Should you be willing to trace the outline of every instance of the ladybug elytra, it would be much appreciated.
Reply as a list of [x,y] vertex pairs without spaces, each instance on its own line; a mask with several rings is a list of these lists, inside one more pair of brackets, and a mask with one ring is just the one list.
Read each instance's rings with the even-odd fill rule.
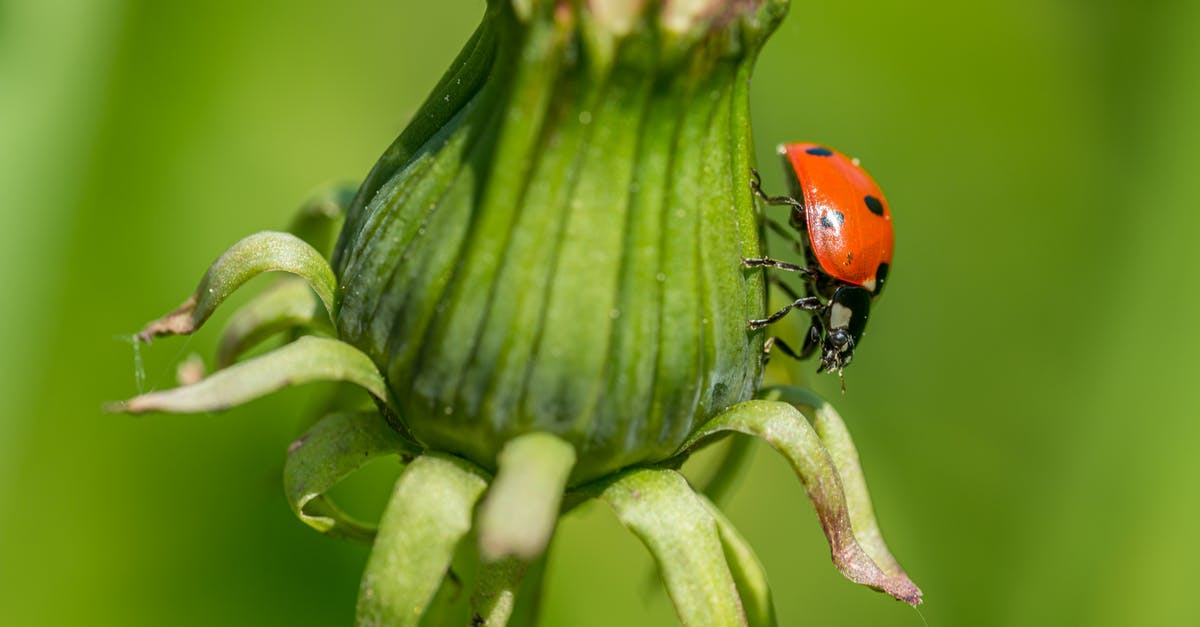
[[769,258],[744,259],[745,266],[781,269],[799,273],[805,281],[805,297],[775,277],[770,278],[795,300],[765,319],[750,321],[750,329],[760,329],[782,318],[793,309],[812,312],[812,321],[802,349],[798,354],[776,338],[769,338],[763,348],[769,352],[773,346],[800,360],[821,349],[819,372],[839,372],[850,363],[864,333],[872,304],[882,291],[892,261],[894,238],[889,206],[881,189],[856,160],[825,146],[812,143],[788,143],[779,148],[793,195],[771,197],[762,192],[757,172],[753,172],[752,189],[766,204],[790,206],[789,229],[767,218],[767,226],[794,242],[806,261],[805,267]]

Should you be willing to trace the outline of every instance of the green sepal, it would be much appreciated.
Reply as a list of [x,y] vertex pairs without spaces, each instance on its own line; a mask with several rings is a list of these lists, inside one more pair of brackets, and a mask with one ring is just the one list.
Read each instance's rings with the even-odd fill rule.
[[373,459],[388,455],[416,455],[420,451],[400,437],[377,412],[333,413],[322,419],[289,447],[284,469],[285,494],[294,513],[306,524],[327,535],[369,543],[375,538],[376,526],[356,519],[344,513],[324,494],[332,487]]
[[740,434],[733,434],[728,440],[717,461],[710,472],[703,480],[698,482],[697,491],[719,506],[725,502],[752,456],[755,442],[751,437]]
[[886,545],[876,518],[857,450],[844,422],[832,405],[810,390],[792,386],[777,386],[763,389],[759,394],[765,399],[783,401],[807,410],[806,414],[812,416],[811,424],[831,457],[840,477],[856,538],[861,546],[884,571],[894,577],[906,577],[906,573]]
[[728,431],[740,432],[761,438],[783,455],[800,478],[815,509],[831,549],[834,564],[843,575],[852,581],[884,592],[914,606],[921,602],[921,590],[905,574],[891,575],[874,561],[857,539],[841,477],[837,467],[817,433],[797,408],[785,402],[754,400],[739,404],[713,418],[694,434],[683,448],[684,452]]
[[320,252],[301,239],[289,233],[265,231],[244,238],[225,251],[210,267],[191,296],[173,312],[146,325],[136,336],[142,341],[147,342],[160,335],[190,334],[200,327],[226,298],[247,281],[262,273],[276,271],[295,274],[308,281],[333,320],[337,280],[328,263]]
[[666,469],[638,469],[621,473],[613,479],[600,481],[596,498],[608,503],[622,523],[640,539],[655,558],[663,581],[683,626],[725,627],[747,625],[740,598],[726,559],[715,521],[684,478],[675,471]]
[[419,624],[422,616],[445,578],[459,542],[470,530],[473,510],[487,483],[487,475],[475,466],[461,459],[436,453],[428,453],[417,458],[408,465],[397,481],[391,498],[381,519],[378,532],[360,585],[356,623],[358,627],[402,627]]
[[287,230],[327,256],[331,253],[335,234],[339,231],[345,217],[347,209],[353,201],[359,187],[357,183],[341,182],[331,184],[321,189],[306,201],[294,216]]
[[486,562],[511,557],[527,562],[542,554],[553,533],[559,513],[564,489],[575,461],[575,450],[570,444],[551,434],[536,432],[510,439],[499,454],[497,474],[480,509],[478,525],[481,555]]
[[217,349],[216,366],[219,370],[233,364],[241,355],[263,341],[278,333],[298,329],[313,330],[333,334],[333,329],[327,316],[322,314],[322,304],[306,281],[296,278],[288,277],[277,282],[267,290],[259,294],[232,314],[222,334]]
[[715,504],[703,495],[698,495],[699,500],[713,518],[717,527],[725,557],[742,603],[749,627],[775,627],[777,621],[771,593],[764,569],[749,544]]
[[381,402],[390,405],[387,388],[383,379],[370,359],[353,347],[338,340],[306,336],[260,356],[218,371],[194,384],[146,394],[108,405],[107,410],[112,412],[137,413],[156,411],[175,413],[192,413],[224,410],[261,397],[283,388],[318,381],[344,381],[357,384]]

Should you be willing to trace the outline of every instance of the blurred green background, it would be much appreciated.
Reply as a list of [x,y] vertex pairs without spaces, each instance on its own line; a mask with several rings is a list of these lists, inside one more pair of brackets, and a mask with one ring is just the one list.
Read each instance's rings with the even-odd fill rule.
[[[862,157],[895,207],[898,251],[890,286],[841,396],[831,376],[816,382],[847,418],[863,456],[879,516],[892,548],[927,594],[921,611],[929,625],[1195,625],[1194,566],[1200,559],[1200,414],[1193,387],[1200,371],[1200,256],[1200,2],[1039,0],[920,3],[884,0],[868,3],[798,2],[761,59],[753,87],[756,142],[769,189],[783,189],[771,149],[779,141],[811,138]],[[0,0],[0,283],[6,292],[0,315],[0,625],[349,625],[366,548],[316,535],[291,516],[279,487],[284,449],[304,425],[303,406],[314,390],[295,390],[220,415],[128,417],[100,414],[101,402],[135,393],[133,349],[118,338],[178,303],[218,252],[250,231],[281,227],[310,190],[327,181],[361,177],[415,109],[476,23],[480,0],[299,2],[290,1]],[[762,450],[726,509],[767,566],[783,625],[923,625],[912,609],[844,581],[833,568],[810,506],[782,460]],[[672,625],[672,612],[662,593],[647,584],[650,559],[602,507],[590,507],[564,521],[554,547],[545,625]],[[192,340],[163,340],[143,351],[149,386],[170,386],[175,361],[192,351],[210,355],[221,320]],[[383,464],[343,489],[362,508],[380,508],[393,468]]]

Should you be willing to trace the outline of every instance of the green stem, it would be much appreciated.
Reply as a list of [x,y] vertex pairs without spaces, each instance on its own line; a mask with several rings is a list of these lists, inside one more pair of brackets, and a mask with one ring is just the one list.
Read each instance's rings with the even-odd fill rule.
[[526,570],[526,565],[523,561],[510,558],[484,564],[481,568],[471,600],[471,625],[494,627],[502,627],[507,624],[514,610],[517,592]]

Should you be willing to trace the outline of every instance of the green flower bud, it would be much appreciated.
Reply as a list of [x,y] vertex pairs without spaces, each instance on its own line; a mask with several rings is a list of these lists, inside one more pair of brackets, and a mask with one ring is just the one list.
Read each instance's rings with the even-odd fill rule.
[[[135,347],[158,336],[194,333],[241,284],[265,272],[293,274],[236,311],[223,336],[215,371],[173,389],[153,391],[108,406],[111,411],[195,413],[226,409],[290,386],[316,381],[344,382],[367,391],[380,411],[365,408],[362,396],[331,398],[324,416],[289,447],[283,486],[295,515],[324,534],[372,543],[358,598],[357,625],[535,624],[546,550],[559,515],[589,499],[601,500],[650,550],[682,624],[751,627],[777,624],[765,574],[747,543],[713,503],[748,450],[749,441],[735,438],[711,480],[697,491],[673,468],[711,440],[734,433],[760,438],[787,460],[813,503],[837,568],[849,579],[915,605],[922,595],[883,542],[853,443],[837,411],[809,391],[783,385],[759,390],[765,338],[747,323],[766,314],[763,273],[742,260],[761,257],[762,225],[750,192],[751,150],[747,92],[752,61],[787,4],[783,0],[491,0],[482,24],[423,107],[352,197],[330,264],[323,253],[352,191],[333,187],[305,207],[291,234],[266,231],[242,239],[217,258],[185,302],[135,335]],[[372,459],[399,456],[404,466],[379,523],[354,518],[330,500],[327,491]],[[246,359],[248,349],[285,331],[283,346]],[[459,556],[464,539],[474,529],[479,545]]]
[[751,66],[766,37],[782,15],[784,1],[594,2],[491,2],[482,24],[410,125],[379,161],[349,209],[332,261],[339,285],[338,334],[375,360],[395,397],[400,425],[431,448],[456,453],[490,469],[503,443],[522,433],[543,430],[569,441],[579,453],[572,482],[594,478],[625,466],[664,459],[677,450],[702,419],[753,396],[760,378],[762,336],[747,330],[747,320],[764,315],[765,290],[761,272],[743,270],[741,258],[760,256],[759,222],[748,184],[752,160],[747,92]]

